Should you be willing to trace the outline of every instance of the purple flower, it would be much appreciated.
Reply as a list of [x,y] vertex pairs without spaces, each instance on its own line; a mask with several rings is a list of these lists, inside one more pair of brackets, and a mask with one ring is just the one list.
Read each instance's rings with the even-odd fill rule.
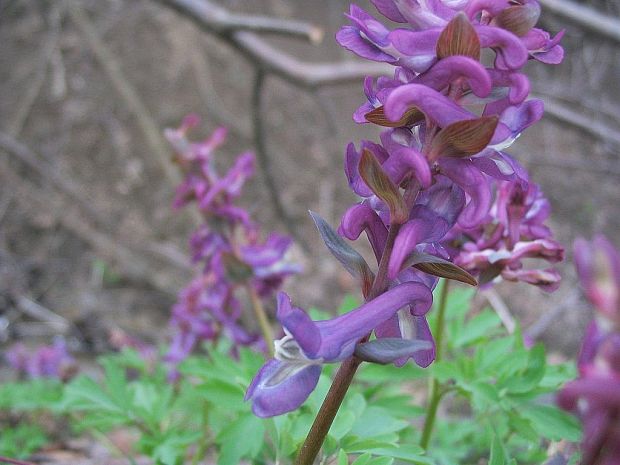
[[599,318],[591,323],[586,331],[578,361],[579,378],[566,384],[558,395],[558,404],[565,409],[577,413],[582,420],[584,433],[582,444],[582,464],[620,464],[620,391],[620,325],[618,302],[618,273],[620,261],[618,252],[604,236],[598,235],[590,244],[583,239],[577,239],[574,246],[576,267],[587,296],[599,313]]
[[272,234],[262,241],[259,229],[246,210],[234,203],[241,196],[244,183],[255,173],[255,156],[249,152],[239,155],[229,170],[221,177],[216,170],[213,155],[214,150],[224,142],[226,130],[221,128],[205,141],[196,143],[188,140],[187,131],[198,125],[199,119],[191,114],[184,121],[179,129],[166,131],[166,136],[177,152],[177,161],[186,176],[177,191],[175,206],[183,206],[195,201],[205,221],[192,236],[190,242],[192,261],[203,265],[199,275],[179,294],[179,299],[172,312],[171,325],[173,329],[173,337],[166,359],[174,366],[184,359],[203,341],[216,339],[224,335],[238,345],[254,345],[257,341],[257,336],[243,327],[241,320],[242,308],[238,294],[239,289],[245,285],[262,298],[268,297],[281,286],[285,278],[300,271],[300,267],[288,261],[287,254],[293,242],[287,236]]
[[620,254],[604,236],[598,235],[590,243],[581,238],[576,240],[574,246],[575,263],[580,280],[588,298],[602,316],[620,328]]
[[393,316],[400,309],[408,305],[416,315],[423,315],[429,310],[432,303],[432,292],[421,283],[408,282],[397,286],[355,310],[330,320],[312,321],[303,309],[292,306],[288,296],[282,292],[278,297],[278,318],[286,333],[285,337],[276,342],[276,353],[274,359],[267,362],[255,377],[246,394],[246,400],[251,400],[253,411],[257,416],[264,417],[279,415],[298,408],[314,389],[318,381],[322,364],[342,361],[352,356],[357,343],[374,329]]
[[39,347],[34,352],[29,350],[22,344],[17,344],[7,351],[5,357],[10,366],[22,376],[26,376],[32,379],[43,378],[56,378],[61,379],[68,375],[74,367],[75,361],[68,353],[65,342],[60,339],[56,339],[52,345]]
[[495,201],[488,218],[478,227],[471,229],[452,230],[444,242],[447,248],[455,253],[455,263],[472,273],[479,276],[482,283],[490,282],[499,276],[508,281],[519,281],[536,285],[547,291],[554,291],[559,286],[560,277],[555,269],[523,269],[523,260],[527,258],[538,258],[553,264],[564,259],[564,248],[552,239],[552,232],[544,223],[550,214],[550,206],[536,185],[517,177],[517,180],[500,182]]

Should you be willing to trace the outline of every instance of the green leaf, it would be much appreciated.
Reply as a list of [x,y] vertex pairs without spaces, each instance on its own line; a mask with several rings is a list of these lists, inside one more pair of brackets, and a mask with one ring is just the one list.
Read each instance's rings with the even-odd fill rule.
[[488,465],[506,465],[506,454],[505,450],[501,441],[497,435],[495,435],[491,446],[490,455]]
[[366,453],[361,455],[351,464],[354,465],[368,465],[372,456],[368,453]]
[[250,414],[241,417],[232,422],[219,433],[216,440],[220,447],[220,455],[218,459],[218,465],[238,465],[241,458],[248,458],[252,459],[257,458],[263,446],[264,442],[265,425],[264,421]]
[[455,348],[466,346],[484,337],[488,337],[493,334],[493,329],[497,330],[501,324],[501,321],[495,312],[486,309],[469,320],[453,341],[453,345]]
[[420,447],[416,445],[403,445],[399,446],[370,448],[366,450],[374,455],[384,456],[410,463],[425,464],[429,462],[428,457],[423,456],[424,450]]
[[386,434],[400,431],[409,426],[409,422],[398,419],[389,414],[385,409],[373,406],[369,406],[362,414],[351,430],[350,434],[362,438],[371,438]]
[[541,344],[536,344],[529,352],[527,366],[523,373],[516,377],[510,382],[505,384],[508,390],[513,393],[524,393],[533,390],[543,378],[546,368],[546,359],[544,346]]
[[352,412],[348,410],[342,410],[338,412],[338,413],[329,431],[330,436],[334,437],[336,440],[340,440],[350,431],[356,421],[356,415]]
[[197,386],[196,388],[204,397],[208,401],[219,408],[228,409],[234,411],[246,410],[247,406],[244,402],[244,390],[241,386],[225,381],[217,379],[212,379]]
[[394,459],[390,457],[373,457],[368,463],[368,465],[391,465],[394,463]]
[[553,440],[560,440],[564,439],[569,441],[576,442],[580,440],[581,434],[580,424],[576,418],[553,406],[543,405],[537,405],[521,410],[521,416],[531,421],[534,428],[541,436]]
[[338,453],[337,460],[337,465],[348,465],[348,457],[346,453],[343,449],[340,449]]

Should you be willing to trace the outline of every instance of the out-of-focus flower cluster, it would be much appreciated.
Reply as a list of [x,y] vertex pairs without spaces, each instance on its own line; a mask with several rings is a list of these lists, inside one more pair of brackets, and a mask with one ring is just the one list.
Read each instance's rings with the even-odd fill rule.
[[576,241],[574,250],[576,266],[581,283],[588,299],[595,309],[595,319],[587,329],[578,362],[579,378],[567,384],[559,394],[558,401],[563,408],[578,413],[582,419],[584,430],[584,437],[582,445],[582,464],[617,465],[620,461],[620,254],[604,236],[597,236],[591,243],[581,239]]
[[243,185],[255,172],[255,156],[249,152],[239,155],[230,169],[223,175],[218,174],[213,153],[226,139],[226,129],[219,128],[208,138],[200,142],[192,142],[187,137],[188,131],[199,124],[199,118],[193,114],[185,118],[180,128],[166,130],[166,136],[176,152],[175,160],[184,174],[184,180],[177,190],[174,205],[178,208],[194,203],[199,210],[204,222],[191,237],[190,244],[193,262],[201,265],[200,271],[190,284],[180,293],[178,301],[174,307],[171,322],[175,333],[166,359],[174,365],[184,359],[200,341],[216,339],[222,332],[236,344],[247,345],[258,343],[257,334],[247,331],[241,321],[242,305],[237,295],[238,288],[249,286],[259,299],[267,297],[279,288],[286,277],[299,271],[299,267],[287,260],[287,253],[293,242],[289,237],[274,233],[262,240],[258,225],[253,221],[248,211],[234,203],[242,193]]
[[36,350],[31,350],[20,343],[14,345],[4,354],[6,360],[12,369],[14,369],[19,377],[26,377],[30,379],[47,378],[67,379],[76,369],[75,360],[71,357],[63,340],[57,338],[52,345],[38,347]]
[[[434,341],[424,315],[431,307],[432,291],[439,276],[476,284],[475,276],[483,283],[505,280],[527,282],[553,291],[560,279],[554,269],[524,270],[524,258],[538,258],[555,263],[563,258],[563,251],[545,224],[550,206],[522,166],[505,151],[523,131],[543,117],[543,102],[529,97],[530,83],[522,69],[529,60],[554,64],[562,61],[561,32],[552,38],[549,33],[535,27],[541,11],[537,0],[371,0],[379,12],[400,26],[392,30],[354,4],[347,16],[351,23],[340,30],[335,38],[342,46],[363,58],[392,64],[395,68],[393,77],[365,78],[364,88],[367,100],[353,115],[355,122],[383,126],[379,144],[365,139],[359,146],[347,145],[344,168],[351,189],[363,200],[346,210],[337,233],[351,241],[366,233],[379,265],[375,274],[356,251],[340,243],[322,223],[317,224],[329,249],[360,281],[367,303],[349,314],[329,321],[312,322],[302,309],[292,307],[287,296],[279,298],[278,317],[288,335],[278,343],[275,358],[264,366],[247,393],[258,416],[276,415],[298,407],[317,383],[322,362],[337,362],[355,354],[402,364],[410,358],[423,367],[435,359]],[[371,351],[364,338],[372,331],[378,339]],[[340,329],[346,316],[348,332]]]

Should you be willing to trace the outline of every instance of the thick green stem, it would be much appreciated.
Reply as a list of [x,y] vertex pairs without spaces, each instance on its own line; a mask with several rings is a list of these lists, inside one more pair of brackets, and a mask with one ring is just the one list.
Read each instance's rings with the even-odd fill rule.
[[[295,461],[295,465],[312,465],[314,462],[334,420],[341,404],[359,366],[362,361],[353,356],[342,363],[338,371],[304,442]],[[387,283],[387,270],[395,239],[400,228],[400,224],[393,224],[390,228],[377,273],[369,294],[365,297],[367,301],[373,299],[385,291]]]
[[[427,449],[430,441],[440,400],[443,394],[440,383],[433,377],[429,396],[430,398],[420,445],[425,449]],[[445,325],[445,317],[448,295],[449,281],[444,279],[439,302],[438,307],[437,324],[435,337],[436,353],[435,362],[440,361],[442,357],[444,327]]]
[[274,353],[274,346],[273,342],[274,340],[272,330],[260,298],[250,283],[247,283],[246,288],[250,298],[252,307],[259,324],[263,338],[269,353],[269,357],[273,359]]

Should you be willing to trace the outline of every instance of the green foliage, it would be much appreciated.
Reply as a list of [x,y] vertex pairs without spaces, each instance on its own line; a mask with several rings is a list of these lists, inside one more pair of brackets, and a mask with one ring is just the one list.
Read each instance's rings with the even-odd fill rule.
[[0,456],[12,457],[20,459],[26,458],[38,450],[48,442],[47,436],[44,430],[39,426],[31,424],[19,424],[12,428],[3,428],[0,438]]
[[[0,455],[18,458],[25,458],[38,450],[50,441],[46,432],[38,423],[40,414],[44,412],[51,412],[58,413],[61,409],[59,404],[62,397],[62,385],[58,380],[39,379],[31,381],[8,382],[0,385],[0,411],[3,415],[0,421]],[[6,420],[11,426],[4,424]]]
[[[580,436],[579,426],[573,418],[541,399],[547,398],[575,374],[571,364],[548,366],[543,346],[525,347],[520,330],[508,335],[496,314],[487,308],[473,315],[468,307],[474,292],[457,287],[450,294],[447,306],[444,358],[425,370],[410,363],[401,368],[366,363],[362,365],[341,407],[322,449],[322,463],[342,465],[389,465],[393,464],[446,465],[486,462],[490,465],[541,464],[547,459],[545,442],[565,439],[576,441]],[[325,366],[316,389],[299,410],[271,419],[261,419],[254,416],[244,397],[248,385],[264,361],[263,355],[241,348],[236,359],[231,358],[229,342],[207,347],[206,354],[189,358],[179,366],[180,380],[174,384],[168,383],[165,365],[148,366],[135,351],[128,351],[100,358],[102,377],[79,376],[64,386],[58,381],[41,380],[0,385],[0,412],[25,415],[34,420],[38,411],[68,416],[77,432],[90,431],[99,436],[120,427],[133,429],[140,434],[135,453],[146,454],[156,465],[177,465],[199,462],[208,450],[214,450],[219,465],[290,463],[299,449],[329,388],[335,366]],[[0,455],[26,457],[46,442],[45,432],[30,421],[5,430],[0,437]],[[433,375],[442,385],[442,411],[448,412],[437,420],[431,445],[427,451],[418,446],[425,411],[411,394],[423,391]],[[337,313],[349,311],[359,303],[348,296]],[[312,318],[324,319],[331,316],[313,308]],[[429,315],[432,329],[436,324],[435,310]]]
[[[446,316],[446,343],[444,359],[432,365],[428,372],[441,381],[446,393],[444,400],[456,414],[446,419],[439,419],[434,441],[428,453],[441,464],[455,464],[475,462],[487,458],[490,464],[505,465],[515,460],[519,463],[543,463],[547,458],[544,445],[545,441],[562,440],[578,441],[581,433],[577,421],[553,405],[543,402],[565,382],[575,376],[574,364],[547,365],[544,347],[540,344],[526,349],[520,328],[509,335],[494,312],[486,308],[474,315],[468,314],[471,291],[459,288],[451,292],[448,300]],[[462,412],[470,412],[467,416],[458,415]]]

